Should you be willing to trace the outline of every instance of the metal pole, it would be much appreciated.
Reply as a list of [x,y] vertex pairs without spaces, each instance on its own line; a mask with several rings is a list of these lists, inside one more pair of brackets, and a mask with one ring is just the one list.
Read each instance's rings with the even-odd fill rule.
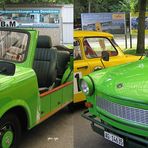
[[126,16],[126,12],[125,14],[125,48],[127,48],[127,29]]
[[88,1],[88,13],[91,13],[91,1]]
[[131,27],[131,15],[129,14],[130,26],[129,27],[130,39],[130,48],[132,48],[132,40]]

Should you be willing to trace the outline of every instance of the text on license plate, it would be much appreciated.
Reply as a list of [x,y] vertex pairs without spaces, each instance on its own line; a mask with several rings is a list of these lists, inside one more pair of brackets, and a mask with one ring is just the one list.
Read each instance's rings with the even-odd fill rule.
[[124,147],[124,142],[123,138],[121,138],[118,136],[108,132],[104,131],[104,138],[110,141],[112,141],[112,142],[117,144],[123,147]]

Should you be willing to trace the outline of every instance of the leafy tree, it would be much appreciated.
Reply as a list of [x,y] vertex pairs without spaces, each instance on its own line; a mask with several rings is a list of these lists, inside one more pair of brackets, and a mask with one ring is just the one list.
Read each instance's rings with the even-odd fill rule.
[[90,5],[90,12],[94,12],[94,13],[97,12],[131,12],[131,11],[133,12],[138,11],[138,0],[121,0],[117,1],[113,0],[84,0],[86,1],[82,0],[74,0],[74,16],[75,20],[78,18],[80,18],[81,13],[89,12],[88,9],[89,11],[89,3]]
[[37,3],[46,2],[53,3],[66,4],[73,3],[73,0],[0,0],[7,4],[16,3]]

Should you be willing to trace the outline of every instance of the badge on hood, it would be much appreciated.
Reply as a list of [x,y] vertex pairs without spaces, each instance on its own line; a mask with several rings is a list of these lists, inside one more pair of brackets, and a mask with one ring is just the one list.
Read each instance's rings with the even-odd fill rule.
[[121,84],[120,82],[118,85],[117,83],[117,88],[122,88],[123,86],[122,82]]

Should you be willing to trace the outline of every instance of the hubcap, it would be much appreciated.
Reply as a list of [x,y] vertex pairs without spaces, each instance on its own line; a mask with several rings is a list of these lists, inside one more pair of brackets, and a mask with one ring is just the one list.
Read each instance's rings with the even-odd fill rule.
[[10,148],[10,146],[11,146],[13,142],[14,134],[11,129],[4,128],[0,133],[1,140],[1,144],[2,148]]

